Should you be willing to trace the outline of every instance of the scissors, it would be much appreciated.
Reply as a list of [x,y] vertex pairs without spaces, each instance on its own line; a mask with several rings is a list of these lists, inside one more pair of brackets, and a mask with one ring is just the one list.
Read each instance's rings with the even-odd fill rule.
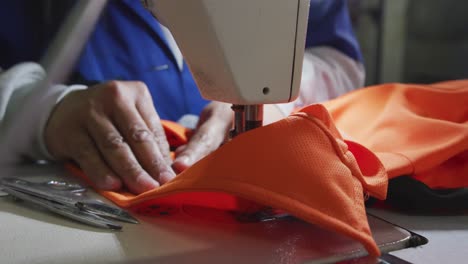
[[42,182],[33,182],[17,178],[3,178],[0,182],[0,187],[2,191],[17,199],[27,201],[61,215],[96,227],[118,230],[122,229],[123,226],[111,220],[116,220],[135,224],[140,223],[126,211],[120,208],[95,199],[89,199],[86,195],[87,188],[77,184],[53,180]]

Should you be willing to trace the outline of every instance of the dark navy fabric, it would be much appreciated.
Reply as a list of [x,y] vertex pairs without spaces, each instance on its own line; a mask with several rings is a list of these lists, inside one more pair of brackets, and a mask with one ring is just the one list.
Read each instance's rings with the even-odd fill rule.
[[[139,80],[145,82],[153,97],[154,104],[161,118],[175,121],[185,114],[199,114],[208,101],[202,98],[186,65],[183,71],[179,70],[159,25],[149,12],[145,10],[138,0],[111,0],[100,20],[91,38],[88,42],[77,65],[76,72],[85,80],[92,82],[102,82],[108,80]],[[31,5],[42,1],[18,0],[3,0],[0,12],[0,67],[7,68],[20,61],[38,61],[44,52],[49,40],[44,34],[44,23],[40,7],[32,7]],[[354,59],[361,60],[358,44],[354,36],[348,14],[345,0],[312,0],[311,5],[307,43],[307,47],[324,45],[334,47]]]
[[27,10],[33,6],[28,6],[28,1],[22,0],[9,0],[1,2],[0,15],[0,67],[6,69],[19,62],[31,60],[36,61],[39,57],[41,48],[43,48],[41,36],[43,32],[41,27],[38,26],[42,24],[40,10],[36,13]]
[[307,47],[316,46],[327,46],[335,48],[353,59],[362,62],[362,57],[358,42],[353,31],[346,0],[311,0],[310,12],[308,26],[306,45]]

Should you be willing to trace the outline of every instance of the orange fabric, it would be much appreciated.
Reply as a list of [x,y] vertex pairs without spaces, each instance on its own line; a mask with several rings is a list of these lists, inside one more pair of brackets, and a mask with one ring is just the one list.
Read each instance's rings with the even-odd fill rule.
[[172,148],[176,148],[187,143],[188,139],[191,135],[191,130],[189,130],[181,126],[177,123],[170,121],[165,120],[161,122],[163,122],[163,126],[168,142],[171,147]]
[[[254,212],[263,206],[267,206],[286,211],[306,221],[351,237],[361,242],[371,255],[379,255],[379,250],[372,237],[364,206],[364,192],[381,199],[386,198],[387,178],[383,165],[373,153],[356,143],[343,141],[335,127],[326,109],[320,105],[313,105],[276,123],[240,135],[182,173],[173,180],[159,188],[137,196],[128,193],[100,192],[105,196],[123,207],[139,205],[164,204],[205,206],[226,210],[249,212]],[[166,132],[170,133],[182,131],[173,131],[165,122]],[[359,153],[356,157],[351,151]]]
[[374,152],[384,164],[390,178],[405,175],[410,175],[432,188],[451,188],[468,187],[468,80],[464,80],[425,85],[391,84],[381,85],[359,90],[324,104],[331,114],[337,127],[354,141],[359,142]]

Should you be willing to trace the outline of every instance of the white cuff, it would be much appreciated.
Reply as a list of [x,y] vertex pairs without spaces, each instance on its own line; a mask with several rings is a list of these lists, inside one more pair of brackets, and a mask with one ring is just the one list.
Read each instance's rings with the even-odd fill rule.
[[55,107],[65,96],[74,91],[87,89],[87,86],[83,85],[73,85],[69,86],[63,85],[55,85],[48,90],[49,93],[45,101],[43,101],[44,107],[42,110],[42,115],[40,118],[37,136],[35,141],[38,154],[37,153],[35,159],[43,159],[52,160],[54,159],[48,150],[45,143],[45,139],[44,135],[46,126],[50,116]]
[[5,164],[19,162],[25,157],[31,158],[35,160],[51,159],[44,142],[44,130],[48,120],[49,116],[57,104],[64,96],[73,91],[81,89],[86,89],[86,86],[80,85],[67,86],[63,85],[55,85],[46,89],[41,87],[46,74],[41,66],[36,63],[20,63],[0,74],[0,162]]

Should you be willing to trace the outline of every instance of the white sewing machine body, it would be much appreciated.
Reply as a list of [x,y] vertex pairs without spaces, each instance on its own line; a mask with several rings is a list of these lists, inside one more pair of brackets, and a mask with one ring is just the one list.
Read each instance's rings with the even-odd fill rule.
[[147,7],[157,18],[160,22],[170,29],[184,56],[197,83],[201,93],[206,99],[241,105],[248,105],[282,103],[292,101],[298,96],[301,77],[310,0],[197,0],[151,0],[146,2]]

